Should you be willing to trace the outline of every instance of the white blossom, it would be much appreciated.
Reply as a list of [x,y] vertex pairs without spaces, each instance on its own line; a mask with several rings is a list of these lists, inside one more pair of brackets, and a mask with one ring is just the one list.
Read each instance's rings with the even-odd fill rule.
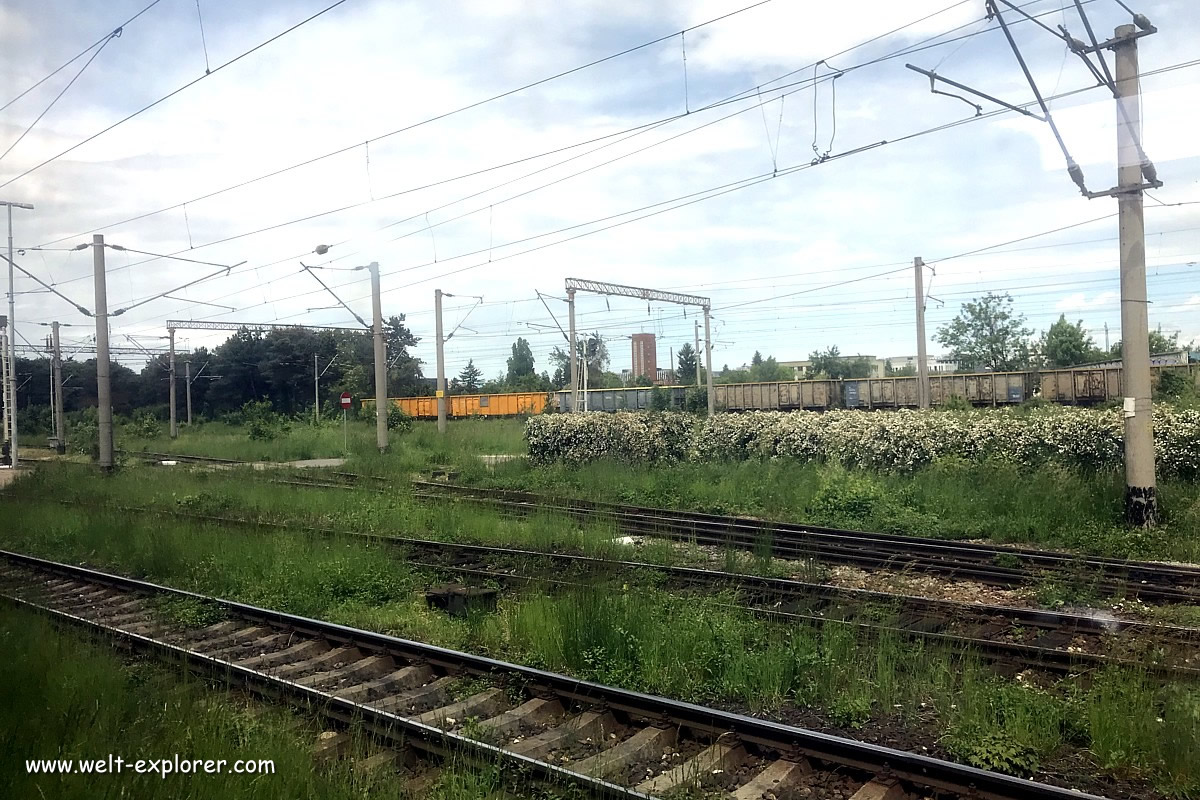
[[[996,459],[1030,468],[1048,463],[1099,470],[1119,468],[1123,460],[1123,421],[1120,410],[1052,407],[1026,412],[1015,409],[983,409],[961,412],[903,410],[887,412],[836,410],[825,412],[756,412],[716,415],[702,421],[684,413],[586,413],[543,415],[529,419],[525,434],[534,463],[584,463],[602,458],[631,463],[667,463],[685,460],[704,461],[756,459],[784,459],[837,462],[850,467],[903,472],[912,471],[947,456],[973,461]],[[1154,433],[1160,475],[1195,479],[1200,473],[1200,412],[1160,406],[1154,410]]]

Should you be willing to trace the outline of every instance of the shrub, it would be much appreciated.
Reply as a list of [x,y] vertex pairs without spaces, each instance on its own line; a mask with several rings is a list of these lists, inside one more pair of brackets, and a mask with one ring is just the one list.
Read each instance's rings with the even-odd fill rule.
[[[606,458],[635,463],[761,459],[838,462],[846,466],[887,471],[909,472],[947,457],[976,462],[991,460],[1032,469],[1050,463],[1089,470],[1113,470],[1123,462],[1123,421],[1119,411],[1056,407],[1044,409],[1011,410],[862,412],[844,409],[826,412],[758,412],[716,415],[699,422],[691,415],[667,412],[650,414],[593,412],[532,419],[525,430],[533,463],[581,463]],[[1159,406],[1154,411],[1154,431],[1159,473],[1165,477],[1200,478],[1200,411]]]
[[287,434],[290,429],[290,424],[285,417],[274,412],[269,401],[250,401],[244,404],[241,410],[241,414],[247,428],[249,439],[257,441],[272,440],[278,436]]
[[972,409],[971,404],[963,397],[959,395],[951,395],[945,399],[941,407],[942,410],[953,411],[968,411]]
[[1159,395],[1165,397],[1178,397],[1191,389],[1194,385],[1189,374],[1175,371],[1163,371],[1159,377],[1156,389]]
[[134,437],[151,439],[160,436],[162,432],[162,428],[158,420],[150,412],[141,412],[129,423],[128,430]]
[[603,459],[611,459],[631,463],[659,463],[686,460],[694,437],[694,420],[690,415],[666,412],[653,414],[590,412],[570,414],[544,415],[532,417],[526,422],[525,437],[528,444],[531,461],[537,464],[547,464],[559,461],[578,464]]
[[68,420],[67,431],[68,447],[73,452],[90,456],[97,460],[99,456],[99,444],[98,413],[96,407],[90,407],[82,410]]
[[[655,385],[650,392],[650,410],[661,412],[669,410],[670,404],[670,394],[661,386]],[[624,400],[623,394],[621,399]]]
[[387,414],[387,428],[402,434],[410,431],[413,425],[413,418],[401,408],[393,404],[389,408]]

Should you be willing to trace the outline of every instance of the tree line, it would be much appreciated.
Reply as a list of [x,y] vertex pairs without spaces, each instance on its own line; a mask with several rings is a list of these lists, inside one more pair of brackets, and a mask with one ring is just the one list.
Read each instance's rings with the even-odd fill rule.
[[[1064,314],[1040,335],[1026,325],[1026,317],[1014,311],[1011,295],[989,293],[964,304],[957,317],[937,330],[934,339],[947,348],[949,357],[959,363],[959,371],[1020,371],[1039,368],[1067,368],[1121,357],[1121,341],[1106,349],[1099,347],[1083,326],[1082,319],[1071,324]],[[1165,334],[1160,330],[1149,330],[1150,353],[1155,354],[1194,349],[1197,343],[1180,344],[1178,333]]]
[[[319,375],[320,404],[331,412],[343,390],[358,398],[374,395],[373,341],[369,331],[316,330],[297,327],[262,331],[242,328],[211,350],[204,347],[176,352],[176,384],[179,417],[185,413],[185,362],[190,362],[193,414],[211,419],[242,408],[248,402],[269,400],[278,412],[289,414],[312,411],[314,403],[314,364]],[[114,414],[130,415],[135,409],[149,409],[163,417],[169,400],[169,355],[155,355],[138,372],[114,361],[110,370]],[[388,355],[388,392],[393,396],[433,392],[422,376],[422,363],[409,352],[419,341],[404,323],[404,316],[391,316],[385,323],[384,332]],[[48,415],[51,363],[49,355],[35,359],[17,358],[17,406],[23,415]],[[68,348],[63,352],[64,409],[69,413],[96,406],[96,359],[73,359]]]
[[[184,362],[190,362],[192,403],[195,415],[211,419],[240,409],[248,402],[269,400],[276,411],[287,414],[311,412],[314,401],[314,360],[319,379],[319,403],[332,413],[343,390],[358,398],[374,395],[373,345],[369,331],[322,330],[299,327],[257,331],[243,327],[211,351],[204,347],[176,352],[179,417],[184,415]],[[959,364],[959,372],[1064,368],[1121,357],[1120,341],[1107,350],[1098,346],[1079,320],[1071,324],[1064,315],[1038,335],[1014,309],[1011,295],[991,293],[963,304],[958,317],[937,329],[934,337]],[[539,372],[529,341],[520,336],[512,345],[505,370],[488,380],[472,360],[449,382],[448,393],[461,394],[558,391],[570,384],[570,357],[565,348],[556,346],[548,356],[546,368]],[[147,409],[164,418],[168,401],[168,356],[156,355],[139,372],[114,362],[111,369],[113,407],[116,414],[130,415],[135,409]],[[435,382],[422,373],[423,363],[410,352],[419,343],[400,314],[385,321],[389,397],[433,395]],[[49,416],[50,359],[17,358],[17,409],[41,430]],[[69,412],[96,407],[96,359],[80,360],[64,353],[64,407]],[[804,377],[833,379],[870,377],[874,363],[865,356],[846,357],[832,346],[810,353]],[[584,334],[576,345],[581,364],[586,363],[589,388],[619,388],[628,384],[610,369],[609,347],[598,332]],[[713,377],[716,383],[791,381],[797,377],[794,370],[756,351],[748,367],[732,369],[726,364]],[[677,348],[673,382],[684,385],[706,384],[707,375],[691,342]],[[1181,345],[1176,334],[1149,331],[1151,353],[1195,348],[1195,343]],[[913,374],[911,365],[894,369],[888,363],[884,371],[890,375]],[[629,386],[651,385],[651,381],[641,375],[628,382]]]

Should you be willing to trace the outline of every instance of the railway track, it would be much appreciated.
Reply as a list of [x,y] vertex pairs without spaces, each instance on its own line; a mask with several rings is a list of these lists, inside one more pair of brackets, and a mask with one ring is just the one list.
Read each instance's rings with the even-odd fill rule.
[[[867,569],[914,570],[1004,587],[1026,586],[1049,577],[1089,586],[1102,595],[1135,597],[1147,602],[1200,604],[1200,567],[1079,555],[1046,550],[933,539],[925,537],[848,530],[751,518],[551,497],[529,492],[460,486],[443,482],[411,481],[415,498],[427,502],[453,500],[484,506],[515,517],[547,512],[564,514],[578,520],[598,520],[614,524],[624,534],[653,536],[681,542],[760,553],[783,559],[845,564]],[[381,491],[392,483],[385,477],[331,471],[315,474],[295,474],[273,480],[280,484],[334,489],[373,488]],[[244,462],[145,452],[152,458],[192,459],[198,463],[248,464]]]
[[[847,797],[856,800],[922,797],[1094,799],[1093,795],[746,716],[582,681],[569,677],[393,637],[196,594],[0,550],[0,598],[79,627],[274,698],[302,703],[342,722],[354,720],[385,741],[438,758],[453,753],[515,769],[589,796],[642,798],[661,796],[690,782],[703,781],[711,791],[736,800],[760,800],[765,796]],[[156,611],[164,599],[184,599],[204,606],[222,619],[198,630],[181,627]],[[456,695],[455,686],[470,686]]]
[[777,558],[847,564],[869,569],[898,569],[922,571],[1004,587],[1028,585],[1048,576],[1084,583],[1107,595],[1137,597],[1146,601],[1200,604],[1200,567],[1076,555],[1052,551],[942,540],[894,534],[863,532],[749,518],[586,501],[556,499],[528,492],[473,488],[433,482],[413,481],[415,496],[423,500],[468,502],[518,516],[548,512],[559,513],[581,520],[612,522],[622,533],[660,537],[682,542],[770,554]]
[[1131,666],[1165,678],[1200,680],[1200,629],[1116,619],[1104,616],[920,597],[733,572],[580,555],[451,542],[280,523],[167,509],[91,504],[62,500],[61,504],[130,515],[152,514],[223,526],[241,526],[354,538],[399,548],[407,565],[428,568],[455,579],[469,581],[570,583],[573,575],[590,582],[596,575],[625,577],[640,573],[661,575],[670,588],[708,592],[734,589],[739,600],[730,606],[769,618],[815,625],[847,625],[874,635],[890,634],[971,654],[1015,670],[1028,668],[1075,675],[1115,664]]

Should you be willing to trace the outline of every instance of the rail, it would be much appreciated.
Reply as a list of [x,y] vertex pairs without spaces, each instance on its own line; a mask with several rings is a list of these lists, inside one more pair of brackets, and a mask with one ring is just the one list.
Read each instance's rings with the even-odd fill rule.
[[[794,782],[815,770],[856,770],[859,793],[894,781],[975,798],[1012,799],[1095,800],[1097,796],[942,760],[733,713],[608,686],[462,652],[185,591],[2,550],[7,567],[0,571],[0,592],[11,602],[115,638],[265,693],[303,700],[335,717],[364,720],[373,731],[434,754],[458,752],[524,769],[546,780],[575,786],[589,795],[612,797],[656,797],[681,785],[690,775],[710,774],[709,764],[751,760],[760,772],[732,795],[740,800],[754,796],[756,778],[781,775]],[[484,723],[514,730],[513,720],[528,721],[554,702],[566,720],[499,748],[462,736],[460,721],[468,707],[491,715]],[[623,732],[611,747],[576,761],[572,771],[540,759],[554,749],[542,746],[563,740],[599,721],[618,724]],[[149,598],[184,597],[219,610],[228,620],[198,631],[183,631],[153,617]],[[626,766],[675,737],[695,743],[689,761],[629,786],[617,782]],[[447,705],[444,690],[450,675],[467,673],[492,679],[513,678],[526,700],[507,709],[506,692],[491,689]],[[405,714],[414,698],[423,698],[429,709]]]

